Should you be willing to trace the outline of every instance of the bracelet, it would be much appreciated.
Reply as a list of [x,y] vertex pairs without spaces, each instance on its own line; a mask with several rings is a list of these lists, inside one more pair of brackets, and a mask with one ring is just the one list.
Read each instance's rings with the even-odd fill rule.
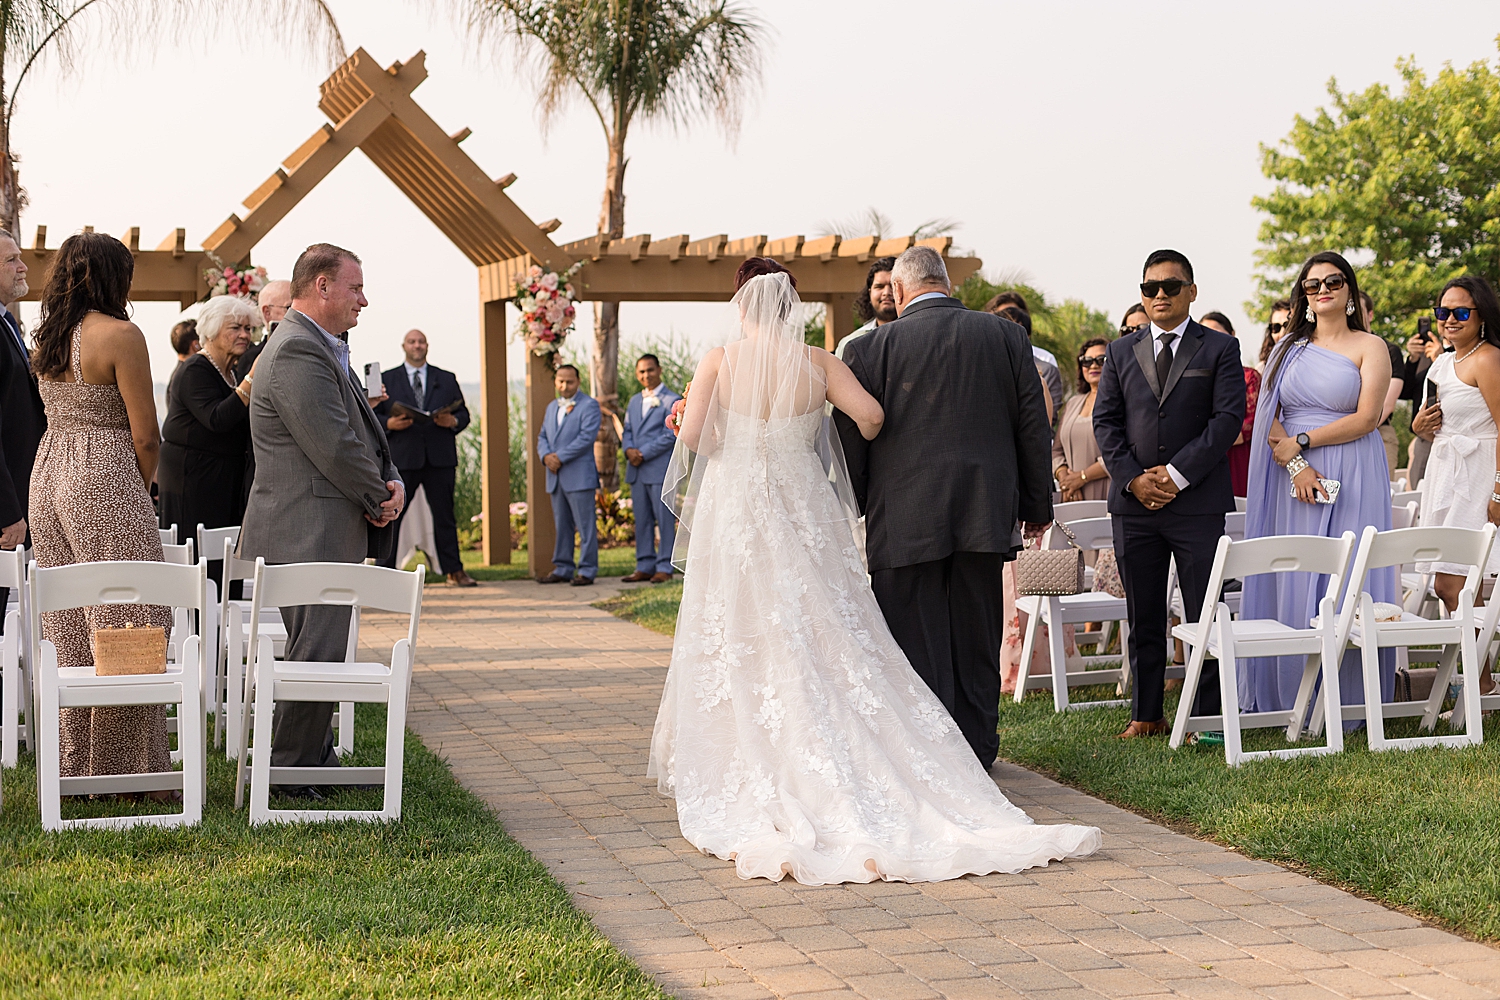
[[1500,484],[1500,471],[1497,471],[1495,475],[1495,482]]
[[1296,455],[1288,462],[1285,467],[1290,477],[1294,477],[1304,470],[1308,468],[1310,464],[1300,455]]
[[1491,500],[1496,503],[1500,503],[1500,493],[1496,493],[1492,492]]

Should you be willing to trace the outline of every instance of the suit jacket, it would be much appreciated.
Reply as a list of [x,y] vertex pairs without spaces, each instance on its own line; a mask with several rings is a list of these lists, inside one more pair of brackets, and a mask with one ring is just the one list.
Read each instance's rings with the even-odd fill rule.
[[431,411],[458,400],[461,405],[453,412],[458,422],[454,428],[443,428],[432,422],[416,423],[403,430],[387,431],[392,454],[399,468],[415,470],[430,466],[437,468],[452,468],[457,466],[456,436],[469,425],[471,420],[455,375],[428,363],[423,370],[424,399],[416,400],[404,364],[383,372],[382,377],[389,399],[381,402],[374,410],[384,429],[389,420],[392,404],[398,402]]
[[1158,385],[1151,326],[1109,344],[1093,415],[1095,437],[1111,480],[1109,511],[1113,514],[1153,514],[1128,491],[1129,483],[1149,468],[1170,463],[1190,484],[1159,513],[1190,514],[1224,513],[1235,509],[1227,454],[1241,430],[1246,407],[1245,381],[1238,340],[1190,320],[1175,351],[1165,386]]
[[563,464],[559,473],[546,470],[546,489],[548,493],[598,490],[599,482],[593,447],[601,422],[601,408],[593,398],[580,391],[574,396],[575,406],[558,427],[559,400],[555,399],[548,404],[542,426],[538,429],[537,450],[540,457],[555,453]]
[[621,446],[626,449],[634,448],[640,450],[644,459],[639,467],[626,463],[626,482],[633,484],[639,482],[653,484],[662,484],[677,437],[665,426],[665,417],[680,397],[664,383],[658,387],[656,395],[661,404],[649,410],[644,409],[644,397],[641,392],[632,396],[627,407]]
[[394,544],[394,525],[374,530],[364,516],[380,517],[380,504],[388,498],[387,481],[401,479],[380,424],[348,369],[342,366],[323,334],[303,315],[290,310],[261,356],[250,401],[250,427],[257,468],[239,542],[239,558],[252,559],[261,556],[274,563],[317,561],[361,562],[369,555],[383,556],[382,544]]
[[861,337],[846,351],[846,362],[862,384],[885,408],[885,424],[877,439],[866,443],[854,422],[838,410],[835,414],[856,495],[866,515],[869,572],[938,560],[957,552],[989,552],[1012,558],[1021,543],[1016,521],[1045,522],[1051,519],[1050,436],[1041,383],[1024,330],[1007,319],[966,308],[953,298],[915,302],[897,319]]
[[8,526],[28,517],[31,474],[39,442],[46,429],[46,417],[36,380],[28,365],[28,357],[10,326],[9,314],[0,306],[0,527]]

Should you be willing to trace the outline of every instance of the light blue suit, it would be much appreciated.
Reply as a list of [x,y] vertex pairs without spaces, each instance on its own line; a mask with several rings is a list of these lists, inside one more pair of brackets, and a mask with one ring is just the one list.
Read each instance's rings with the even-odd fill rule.
[[[662,404],[649,410],[644,407],[644,393],[634,394],[627,407],[622,442],[624,449],[638,449],[645,458],[639,467],[626,463],[626,481],[632,485],[638,573],[673,573],[671,562],[675,536],[675,520],[661,498],[665,475],[677,437],[666,427],[665,420],[675,402],[681,398],[663,382],[655,394]],[[654,536],[659,528],[662,543],[658,551]]]
[[576,573],[591,579],[597,574],[598,551],[595,495],[599,482],[594,456],[594,445],[601,422],[601,411],[595,399],[580,391],[573,396],[574,406],[558,426],[559,401],[555,399],[548,405],[542,425],[538,430],[537,449],[540,458],[555,453],[563,465],[558,473],[546,470],[546,488],[551,500],[557,533],[554,555],[554,573],[569,579],[575,574],[574,535],[576,530],[580,550]]

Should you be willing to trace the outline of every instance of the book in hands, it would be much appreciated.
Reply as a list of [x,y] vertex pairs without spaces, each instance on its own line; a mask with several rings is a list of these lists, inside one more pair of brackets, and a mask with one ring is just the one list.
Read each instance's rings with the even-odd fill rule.
[[436,415],[444,413],[453,413],[464,404],[464,400],[460,398],[431,411],[400,402],[392,402],[390,410],[390,416],[408,416],[417,424],[431,422]]

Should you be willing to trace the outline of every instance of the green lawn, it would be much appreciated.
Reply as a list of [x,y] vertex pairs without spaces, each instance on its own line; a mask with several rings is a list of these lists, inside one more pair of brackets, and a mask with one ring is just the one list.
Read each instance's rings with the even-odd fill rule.
[[[1255,762],[1230,771],[1219,746],[1170,750],[1166,739],[1121,741],[1115,737],[1129,721],[1125,709],[1096,709],[1054,714],[1050,691],[1039,691],[1018,705],[1006,698],[1000,705],[1000,756],[1142,814],[1230,846],[1250,856],[1285,864],[1326,881],[1407,909],[1480,939],[1500,940],[1500,718],[1487,721],[1483,746],[1371,754],[1362,733],[1348,734],[1344,754],[1318,758]],[[631,591],[595,605],[665,635],[673,634],[681,582]],[[1287,745],[1276,731],[1247,731],[1245,749],[1266,749]],[[1392,736],[1415,735],[1415,719],[1387,724]],[[1074,700],[1112,696],[1114,691],[1074,689]],[[1167,716],[1172,719],[1178,696],[1168,693]]]
[[[602,937],[540,864],[509,837],[480,801],[460,787],[440,759],[408,733],[403,820],[393,825],[339,824],[249,829],[244,814],[232,811],[232,769],[221,754],[210,753],[210,805],[199,828],[46,834],[40,830],[31,757],[5,774],[5,804],[0,819],[0,997],[389,997],[664,998],[653,982]],[[357,714],[356,763],[375,764],[383,758],[384,709],[360,705]],[[333,801],[334,806],[373,807],[380,792],[348,792]],[[71,806],[71,816],[100,807]]]
[[[532,575],[527,564],[528,554],[525,549],[513,550],[510,566],[483,566],[481,550],[466,550],[461,553],[465,569],[478,581],[529,579]],[[635,547],[631,546],[599,549],[599,578],[614,576],[622,577],[633,572],[635,567]],[[425,561],[420,554],[414,558],[419,561]]]

